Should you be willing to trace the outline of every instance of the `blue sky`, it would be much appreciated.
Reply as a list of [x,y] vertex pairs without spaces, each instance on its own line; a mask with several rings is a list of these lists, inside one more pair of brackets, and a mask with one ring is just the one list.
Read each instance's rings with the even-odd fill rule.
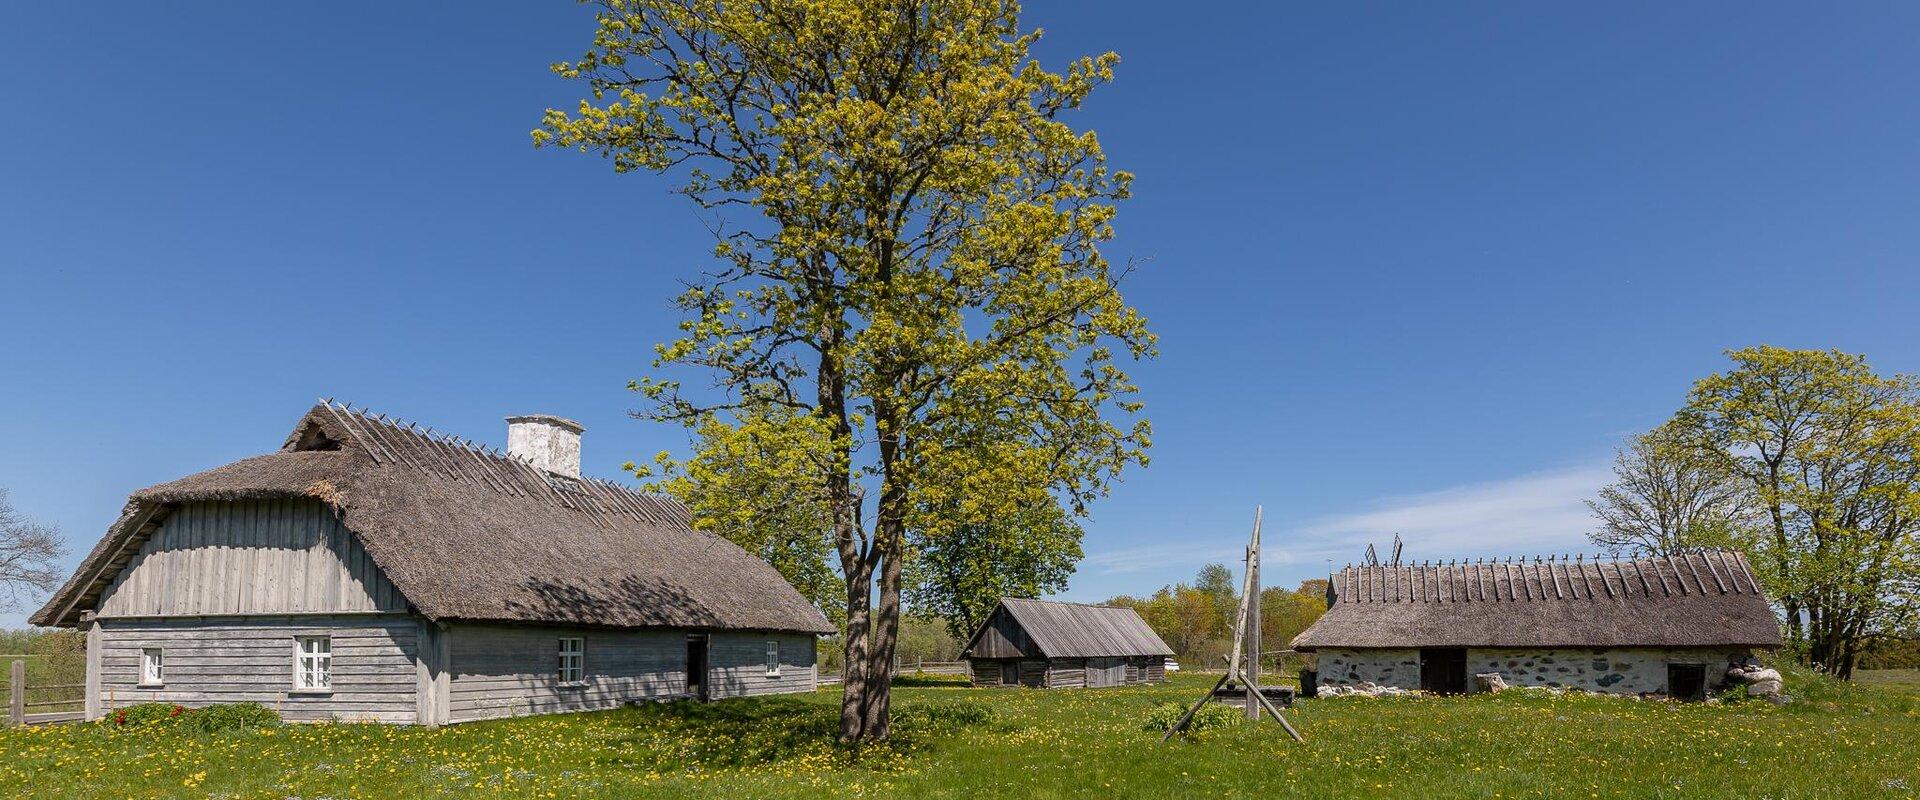
[[[1413,558],[1575,551],[1589,523],[1579,502],[1602,483],[1612,446],[1670,414],[1693,379],[1722,367],[1722,349],[1761,343],[1866,352],[1883,371],[1920,371],[1920,99],[1916,4],[1627,4],[1552,9],[1533,3],[1211,5],[1171,15],[1163,2],[1031,3],[1050,60],[1111,48],[1124,58],[1118,77],[1079,119],[1138,180],[1110,255],[1146,261],[1126,290],[1162,337],[1162,358],[1136,368],[1157,434],[1153,459],[1096,508],[1070,599],[1149,591],[1237,553],[1257,502],[1267,507],[1270,582],[1307,578],[1401,532]],[[35,4],[12,7],[0,32],[0,109],[0,480],[20,510],[63,529],[77,558],[103,532],[129,491],[273,448],[316,395],[333,395],[498,445],[507,413],[556,412],[585,422],[587,471],[613,477],[622,461],[682,443],[679,432],[626,419],[651,344],[671,333],[676,280],[705,266],[709,243],[694,211],[652,175],[616,176],[598,159],[531,148],[528,136],[541,111],[579,96],[544,67],[583,49],[592,30],[584,7],[555,4]]]

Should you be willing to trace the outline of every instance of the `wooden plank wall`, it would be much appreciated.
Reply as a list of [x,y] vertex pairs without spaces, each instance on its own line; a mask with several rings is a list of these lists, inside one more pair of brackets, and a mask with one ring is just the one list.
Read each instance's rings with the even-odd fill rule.
[[317,501],[290,499],[184,504],[168,517],[106,590],[97,612],[102,617],[406,611],[408,605],[330,509]]
[[1027,634],[1004,608],[1000,607],[995,610],[969,651],[969,657],[990,658],[1004,658],[1035,657],[1040,655],[1038,648],[1034,646]]
[[[257,702],[280,711],[286,719],[415,722],[417,715],[415,663],[418,623],[407,615],[218,618],[159,620],[101,620],[100,627],[99,709],[103,712],[144,702],[175,703],[195,707],[216,703]],[[332,691],[324,696],[293,693],[295,636],[324,635],[332,637]],[[139,687],[141,650],[152,646],[163,649],[163,687]]]
[[[546,627],[454,625],[445,634],[450,647],[447,721],[460,722],[480,719],[614,708],[633,700],[686,695],[687,631],[616,631]],[[709,695],[714,698],[811,691],[817,687],[816,638],[805,634],[713,632],[709,640]],[[583,683],[577,686],[561,686],[558,674],[558,640],[563,637],[583,638]],[[770,640],[780,643],[781,669],[776,677],[765,673],[765,646]]]
[[[449,649],[448,720],[454,722],[526,715],[615,708],[630,700],[685,695],[686,633],[681,631],[613,631],[524,626],[462,625],[451,626],[446,632]],[[583,637],[583,684],[563,687],[558,677],[558,638]]]
[[[716,632],[711,636],[710,657],[712,666],[710,695],[716,698],[814,691],[817,686],[816,637],[803,634]],[[768,676],[765,671],[766,643],[779,642],[781,667],[778,676]]]
[[1077,688],[1086,686],[1086,661],[1082,659],[1073,659],[1061,658],[1048,661],[1046,688]]

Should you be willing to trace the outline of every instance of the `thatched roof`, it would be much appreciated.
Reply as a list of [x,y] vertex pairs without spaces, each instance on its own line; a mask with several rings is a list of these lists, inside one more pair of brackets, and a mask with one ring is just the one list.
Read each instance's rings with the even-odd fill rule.
[[317,405],[304,416],[280,452],[244,460],[133,493],[123,514],[62,589],[31,620],[38,625],[74,625],[174,506],[186,502],[311,497],[333,506],[382,571],[419,613],[435,620],[522,622],[603,626],[732,629],[829,633],[829,622],[767,563],[721,537],[690,528],[688,510],[670,499],[642,494],[611,483],[549,473],[491,449],[330,402]]
[[1046,658],[1087,658],[1137,656],[1170,656],[1174,653],[1132,608],[1005,597],[970,640],[965,652],[975,654],[983,636],[996,629],[1003,613],[1017,626],[1016,637],[1019,632]]
[[1744,557],[1736,553],[1707,552],[1687,555],[1629,560],[1543,559],[1465,563],[1348,567],[1331,577],[1329,611],[1292,641],[1296,648],[1529,647],[1657,647],[1702,646],[1777,647],[1780,643],[1779,623]]

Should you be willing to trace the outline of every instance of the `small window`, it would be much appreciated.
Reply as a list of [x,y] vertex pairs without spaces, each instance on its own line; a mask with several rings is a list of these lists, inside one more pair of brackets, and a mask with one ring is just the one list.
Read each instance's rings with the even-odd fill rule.
[[295,689],[301,691],[328,691],[331,687],[331,649],[330,636],[303,636],[296,638]]
[[771,677],[780,675],[779,643],[774,641],[770,641],[766,643],[765,658],[765,674]]
[[564,684],[578,684],[584,681],[583,662],[583,638],[559,638],[558,643],[558,674],[560,682]]
[[142,652],[140,679],[139,683],[143,686],[158,686],[163,684],[164,678],[163,650],[159,648],[144,648]]

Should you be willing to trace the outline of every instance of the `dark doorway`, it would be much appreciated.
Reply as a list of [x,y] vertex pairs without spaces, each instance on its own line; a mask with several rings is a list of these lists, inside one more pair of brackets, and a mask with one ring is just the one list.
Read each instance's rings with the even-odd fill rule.
[[1466,650],[1462,648],[1428,648],[1420,650],[1420,689],[1440,694],[1459,694],[1468,692],[1466,670]]
[[1010,686],[1019,684],[1019,664],[1015,661],[1004,661],[1000,663],[1000,684]]
[[1668,664],[1669,697],[1685,701],[1697,701],[1705,699],[1705,667],[1699,664]]
[[708,637],[703,634],[694,634],[687,637],[687,692],[696,699],[703,701],[709,699],[707,681],[708,671]]

